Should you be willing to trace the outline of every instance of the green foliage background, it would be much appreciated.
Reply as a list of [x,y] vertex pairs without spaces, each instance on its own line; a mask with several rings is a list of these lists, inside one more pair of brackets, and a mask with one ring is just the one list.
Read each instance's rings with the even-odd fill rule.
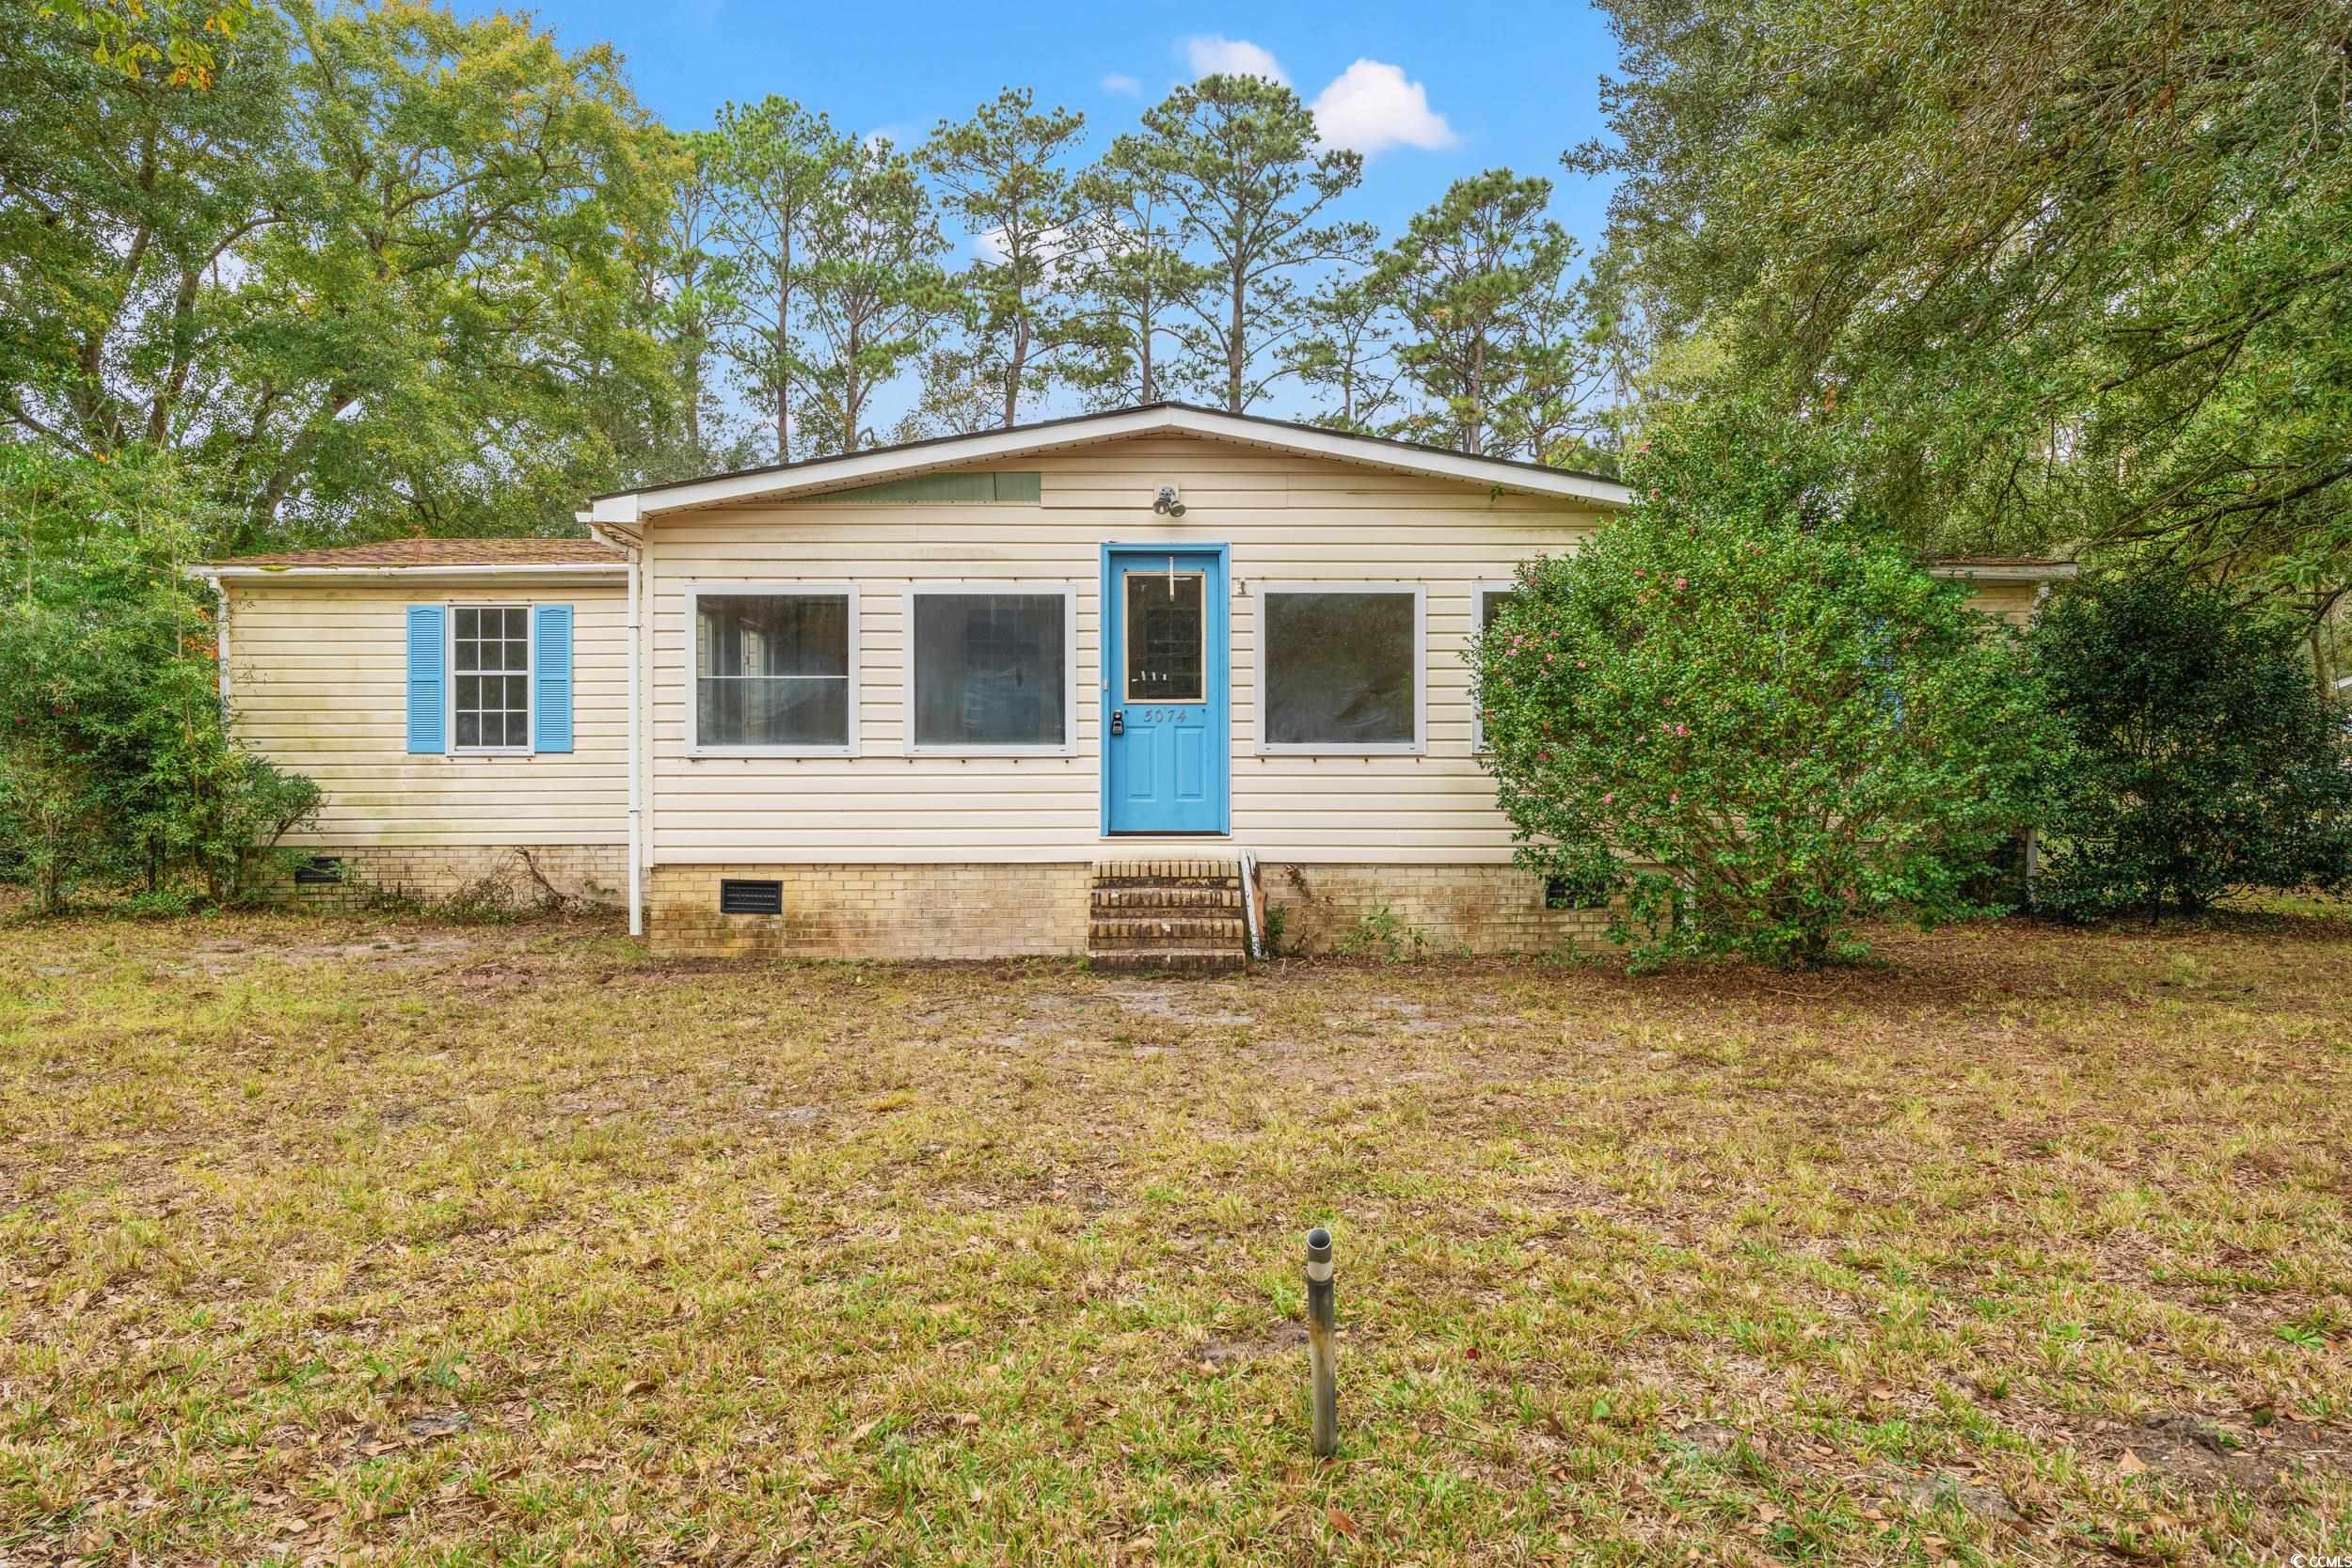
[[2097,581],[2055,600],[2037,620],[2030,641],[2036,664],[2073,743],[2066,787],[2049,822],[2039,895],[2047,908],[2075,917],[2203,910],[2226,895],[2252,888],[2339,889],[2352,879],[2352,759],[2344,713],[2321,698],[2301,655],[2299,629],[2276,613],[2248,613],[2211,586],[2187,578],[2151,575]]
[[212,509],[167,455],[143,451],[119,467],[0,445],[0,510],[17,528],[0,546],[8,590],[0,643],[0,866],[31,887],[37,912],[56,910],[84,882],[141,885],[150,895],[173,895],[189,883],[216,904],[239,902],[275,864],[266,850],[316,810],[320,794],[308,781],[284,772],[231,738],[218,697],[214,627],[205,594],[183,570],[201,550]]

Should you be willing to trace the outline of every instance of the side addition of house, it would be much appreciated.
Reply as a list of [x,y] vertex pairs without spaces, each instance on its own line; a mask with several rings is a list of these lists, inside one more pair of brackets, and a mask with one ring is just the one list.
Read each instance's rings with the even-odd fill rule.
[[[326,815],[305,842],[338,879],[437,895],[516,866],[568,895],[623,901],[660,952],[944,958],[1060,954],[1215,968],[1242,960],[1247,898],[1281,909],[1293,941],[1328,944],[1377,911],[1451,948],[1540,951],[1599,923],[1598,911],[1552,908],[1540,879],[1513,866],[1511,835],[1483,768],[1465,644],[1530,557],[1573,550],[1628,495],[1608,479],[1170,404],[775,467],[596,499],[582,514],[590,540],[426,540],[214,562],[228,631],[223,680],[241,735],[326,790]],[[1974,579],[1979,605],[2019,617],[2067,565],[1985,560],[1941,568]]]

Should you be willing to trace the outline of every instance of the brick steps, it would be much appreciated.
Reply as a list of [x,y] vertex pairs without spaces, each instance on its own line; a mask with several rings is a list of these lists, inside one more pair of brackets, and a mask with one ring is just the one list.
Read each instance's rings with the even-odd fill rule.
[[1093,967],[1120,972],[1232,973],[1248,968],[1248,940],[1238,862],[1224,859],[1104,861],[1095,864],[1089,898],[1089,956]]

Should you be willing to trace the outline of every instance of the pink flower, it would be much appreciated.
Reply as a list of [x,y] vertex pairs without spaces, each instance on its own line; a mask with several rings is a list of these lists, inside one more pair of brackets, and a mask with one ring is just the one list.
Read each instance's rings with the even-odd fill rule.
[[1678,792],[1675,792],[1670,795],[1670,805],[1678,805],[1679,798]]
[[1687,589],[1687,578],[1682,576],[1677,576],[1675,581],[1676,590],[1679,592]]
[[1601,797],[1601,803],[1605,806],[1613,804],[1613,791],[1608,791]]
[[1678,723],[1674,728],[1674,733],[1679,736],[1688,736],[1689,733],[1687,725]]

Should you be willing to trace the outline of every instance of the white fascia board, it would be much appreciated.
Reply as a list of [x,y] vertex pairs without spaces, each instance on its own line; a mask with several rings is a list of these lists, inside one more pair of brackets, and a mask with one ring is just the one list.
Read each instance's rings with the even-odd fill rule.
[[633,523],[672,511],[854,486],[923,471],[998,461],[1111,439],[1170,434],[1193,436],[1400,472],[1454,480],[1519,493],[1548,495],[1611,507],[1629,505],[1631,492],[1624,485],[1582,475],[1354,436],[1318,429],[1184,408],[1145,408],[856,454],[782,469],[726,476],[650,491],[610,497],[591,503],[594,522]]

